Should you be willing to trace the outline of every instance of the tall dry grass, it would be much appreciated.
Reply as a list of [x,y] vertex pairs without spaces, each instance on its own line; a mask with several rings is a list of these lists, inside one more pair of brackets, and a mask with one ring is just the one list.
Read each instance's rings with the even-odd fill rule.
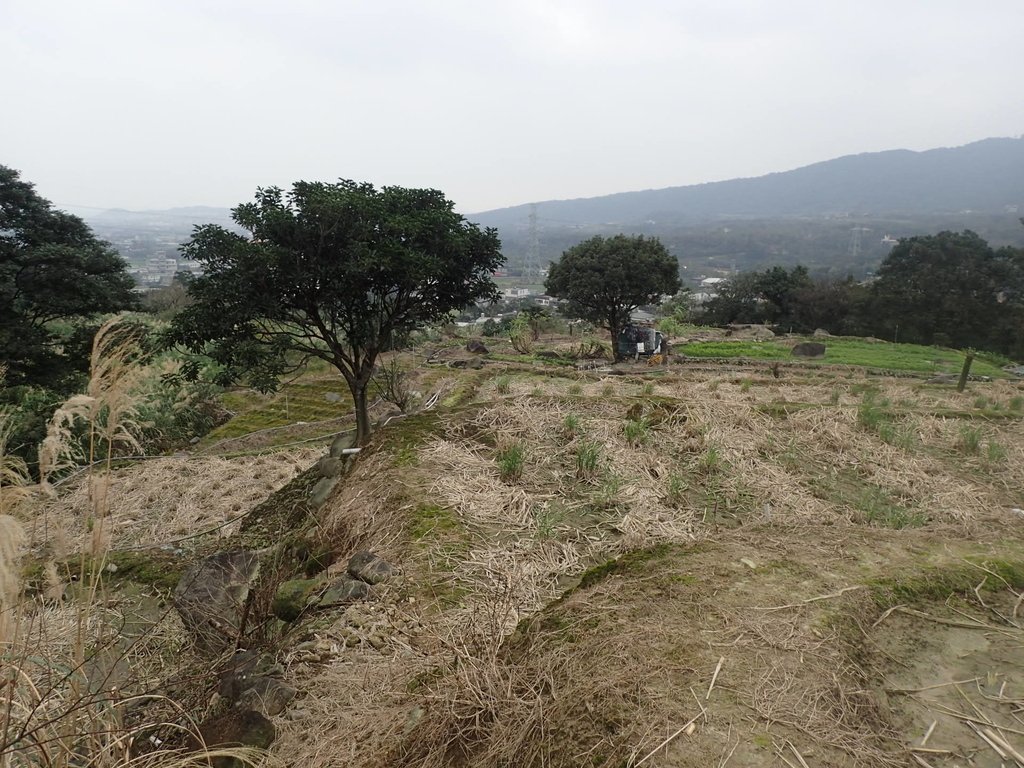
[[[12,417],[8,411],[0,409],[0,653],[13,641],[13,633],[16,626],[15,614],[20,591],[19,562],[25,540],[24,529],[14,516],[30,498],[31,490],[30,476],[24,461],[20,457],[8,455],[8,443],[14,427]],[[0,365],[0,385],[3,381],[5,370]]]
[[[100,558],[109,541],[107,497],[110,485],[111,464],[119,449],[141,451],[139,436],[142,426],[136,419],[141,403],[141,385],[147,375],[140,329],[116,317],[102,325],[94,338],[90,360],[90,377],[85,392],[71,397],[54,412],[39,452],[40,473],[45,487],[56,473],[84,461],[89,468],[92,543],[89,554],[95,559]],[[86,431],[84,444],[77,439],[75,427],[83,424]]]
[[[26,520],[47,506],[34,503],[23,463],[5,455],[10,420],[0,413],[0,713],[0,767],[29,766],[105,768],[208,765],[212,755],[154,748],[148,736],[159,731],[166,743],[185,743],[173,734],[196,729],[189,715],[158,694],[154,684],[168,661],[163,653],[166,613],[139,630],[126,631],[127,613],[104,587],[105,562],[111,534],[110,485],[113,461],[121,450],[138,450],[140,387],[147,373],[140,331],[119,317],[101,326],[92,345],[87,391],[70,398],[55,412],[39,452],[42,489],[55,496],[50,480],[71,467],[87,465],[89,497],[86,525],[92,536],[76,557],[67,558],[60,543],[60,531],[43,525],[50,538],[36,554],[47,553],[48,561],[37,563],[49,588],[42,594],[28,596],[20,583],[23,528],[10,512]],[[258,759],[255,753],[235,750],[221,753],[249,765]]]

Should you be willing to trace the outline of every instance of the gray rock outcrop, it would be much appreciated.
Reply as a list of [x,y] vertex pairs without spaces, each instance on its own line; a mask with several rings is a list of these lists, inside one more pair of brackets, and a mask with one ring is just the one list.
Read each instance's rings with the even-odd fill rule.
[[369,551],[361,551],[354,554],[351,558],[348,565],[348,573],[355,578],[368,584],[374,585],[382,583],[391,577],[394,571],[393,565]]
[[358,601],[367,599],[370,595],[370,589],[367,583],[346,575],[331,582],[317,602],[316,607],[322,609],[326,609],[338,607]]
[[233,645],[237,640],[242,629],[241,624],[251,589],[259,574],[259,560],[254,552],[240,550],[220,552],[206,557],[189,567],[182,576],[173,594],[173,603],[185,626],[193,633],[198,647],[207,653],[219,653]]
[[826,345],[819,342],[802,342],[795,345],[791,350],[791,354],[797,357],[814,358],[826,356]]

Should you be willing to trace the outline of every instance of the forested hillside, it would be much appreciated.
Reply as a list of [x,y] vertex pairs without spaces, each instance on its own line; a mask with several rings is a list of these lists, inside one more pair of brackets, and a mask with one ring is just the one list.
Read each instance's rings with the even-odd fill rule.
[[542,267],[569,246],[593,234],[624,232],[659,236],[686,267],[711,274],[724,270],[757,268],[770,264],[808,264],[815,272],[862,275],[874,269],[892,246],[882,240],[970,228],[995,245],[1024,245],[1024,234],[1018,224],[1019,211],[1024,210],[1024,140],[998,137],[958,147],[916,152],[900,150],[852,155],[762,177],[624,193],[584,199],[540,202],[474,214],[472,220],[499,229],[512,270],[527,263],[531,237],[529,213],[536,212],[537,266]]

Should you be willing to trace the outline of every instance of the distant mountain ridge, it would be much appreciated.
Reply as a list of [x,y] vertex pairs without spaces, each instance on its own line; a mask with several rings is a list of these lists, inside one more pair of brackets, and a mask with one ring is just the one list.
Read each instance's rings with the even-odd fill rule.
[[[541,216],[564,224],[633,226],[650,220],[662,224],[689,224],[724,218],[772,218],[798,216],[901,214],[946,214],[965,210],[995,212],[1017,205],[1024,211],[1024,138],[989,138],[958,147],[922,151],[894,150],[845,156],[763,176],[685,186],[610,194],[601,197],[540,201]],[[527,218],[530,203],[468,215],[468,219],[487,226],[506,227],[521,223]]]
[[135,221],[155,221],[168,220],[174,222],[186,221],[190,224],[225,223],[231,221],[231,212],[229,208],[196,205],[162,209],[131,210],[119,208],[108,209],[94,213],[88,212],[82,216],[88,222],[99,225],[121,223],[129,223]]

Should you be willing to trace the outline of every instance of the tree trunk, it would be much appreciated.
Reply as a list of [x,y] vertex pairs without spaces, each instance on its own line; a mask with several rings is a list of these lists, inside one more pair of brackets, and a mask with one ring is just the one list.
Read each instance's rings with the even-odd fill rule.
[[609,323],[608,328],[611,335],[611,342],[613,362],[620,362],[623,358],[620,353],[618,343],[618,339],[621,329],[616,319],[612,318]]
[[351,387],[354,403],[357,430],[356,437],[356,444],[363,447],[368,441],[371,433],[371,429],[368,410],[367,394],[368,382],[362,383],[357,382],[355,386]]

